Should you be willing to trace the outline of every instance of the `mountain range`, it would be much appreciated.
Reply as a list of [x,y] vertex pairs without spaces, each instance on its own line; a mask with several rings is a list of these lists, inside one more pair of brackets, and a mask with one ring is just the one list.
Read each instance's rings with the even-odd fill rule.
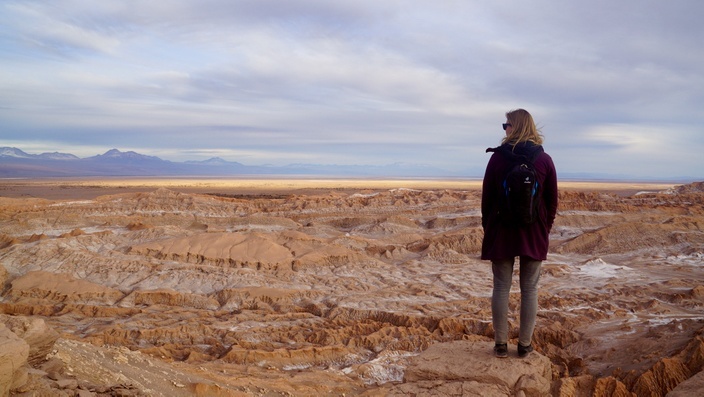
[[456,177],[452,172],[427,166],[397,163],[384,166],[296,164],[281,166],[250,166],[216,157],[202,161],[171,162],[158,157],[145,155],[130,151],[123,152],[117,149],[112,149],[102,154],[90,157],[80,158],[72,154],[59,152],[36,154],[29,154],[17,148],[11,147],[0,147],[0,178],[70,177],[111,176],[218,176],[263,175],[341,176],[438,177]]

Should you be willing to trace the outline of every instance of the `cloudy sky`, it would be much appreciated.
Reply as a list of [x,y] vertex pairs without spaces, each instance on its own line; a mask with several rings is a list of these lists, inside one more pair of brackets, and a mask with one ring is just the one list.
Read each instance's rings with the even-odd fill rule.
[[350,165],[423,164],[470,176],[481,176],[489,156],[483,150],[499,144],[506,111],[522,107],[532,113],[545,138],[545,150],[551,154],[561,175],[583,174],[643,178],[704,177],[704,56],[702,49],[704,4],[701,0],[487,1],[453,0],[416,1],[412,0],[168,0],[162,1],[4,0],[0,2],[0,146],[13,146],[34,154],[57,151],[89,157],[114,148],[135,151],[173,161],[204,160],[215,156],[249,165],[306,163]]

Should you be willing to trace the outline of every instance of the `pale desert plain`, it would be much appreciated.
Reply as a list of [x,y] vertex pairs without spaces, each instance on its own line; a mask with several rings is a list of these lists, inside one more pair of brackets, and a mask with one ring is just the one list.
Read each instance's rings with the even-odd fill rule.
[[492,284],[491,264],[479,258],[482,235],[480,206],[481,180],[249,179],[134,179],[0,180],[0,396],[587,396],[703,396],[704,384],[704,184],[561,182],[559,212],[552,232],[550,254],[542,269],[534,353],[520,359],[516,353],[519,295],[517,272],[512,291],[510,357],[494,358],[490,300]]

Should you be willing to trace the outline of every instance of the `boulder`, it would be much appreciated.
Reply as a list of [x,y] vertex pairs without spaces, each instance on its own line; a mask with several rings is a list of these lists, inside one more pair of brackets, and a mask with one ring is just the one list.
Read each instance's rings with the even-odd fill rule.
[[704,391],[704,369],[687,380],[681,383],[666,395],[666,397],[687,397],[699,395]]
[[26,342],[29,346],[29,351],[28,362],[32,367],[42,363],[46,360],[47,355],[51,353],[54,345],[59,336],[57,332],[47,326],[44,320],[39,318],[32,318],[20,316],[16,316],[0,315],[0,324],[4,324],[15,334]]
[[22,385],[27,378],[27,361],[30,349],[29,345],[2,323],[0,323],[0,396],[7,396],[11,390]]

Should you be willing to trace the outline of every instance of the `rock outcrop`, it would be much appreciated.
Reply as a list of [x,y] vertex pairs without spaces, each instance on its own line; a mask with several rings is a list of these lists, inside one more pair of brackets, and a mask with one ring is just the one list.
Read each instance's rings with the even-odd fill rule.
[[33,271],[14,279],[11,283],[11,287],[7,294],[8,299],[13,302],[26,301],[48,301],[54,303],[65,303],[99,305],[113,305],[125,295],[118,290],[77,278],[67,274],[42,271]]
[[[146,395],[139,390],[129,385],[121,385],[113,379],[103,379],[93,383],[78,379],[71,373],[73,369],[69,365],[75,366],[81,363],[74,360],[77,356],[73,354],[58,356],[60,350],[66,352],[68,349],[56,349],[59,334],[47,326],[42,319],[19,316],[0,315],[0,396],[129,396],[140,397]],[[104,360],[86,368],[93,373],[105,364]],[[166,395],[178,395],[168,391]],[[101,351],[100,356],[104,357],[105,353]]]
[[0,265],[0,293],[4,292],[6,282],[8,277],[8,273],[4,266]]
[[455,342],[434,344],[410,361],[404,375],[403,384],[390,387],[387,391],[389,396],[426,395],[443,395],[500,397],[514,395],[532,396],[536,397],[549,395],[552,382],[551,360],[535,351],[523,358],[515,356],[508,359],[501,359],[494,357],[492,342],[453,341]]

